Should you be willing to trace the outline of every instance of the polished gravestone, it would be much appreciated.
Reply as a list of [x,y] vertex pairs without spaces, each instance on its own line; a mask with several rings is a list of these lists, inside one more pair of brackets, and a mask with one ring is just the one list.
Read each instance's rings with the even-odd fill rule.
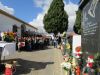
[[82,25],[83,30],[82,28],[83,31],[82,32],[82,50],[86,52],[88,54],[94,54],[98,52],[100,52],[100,1],[98,0],[90,0],[90,1],[84,8],[82,14],[83,14]]

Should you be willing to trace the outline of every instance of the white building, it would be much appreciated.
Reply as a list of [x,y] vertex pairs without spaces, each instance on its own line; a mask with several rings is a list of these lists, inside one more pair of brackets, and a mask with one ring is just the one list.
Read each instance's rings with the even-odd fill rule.
[[23,21],[8,13],[0,9],[0,32],[7,32],[8,31],[17,32],[20,37],[22,33],[23,32],[28,31],[37,32],[37,28]]

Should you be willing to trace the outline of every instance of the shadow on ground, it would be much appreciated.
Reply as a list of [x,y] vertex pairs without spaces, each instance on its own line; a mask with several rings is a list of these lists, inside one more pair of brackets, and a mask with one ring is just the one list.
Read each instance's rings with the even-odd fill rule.
[[35,49],[31,51],[35,51],[46,50],[53,49],[53,48],[49,46],[45,46],[47,47],[36,49]]
[[51,65],[55,63],[53,62],[42,62],[30,61],[21,59],[17,59],[15,60],[19,63],[17,63],[16,72],[15,71],[14,75],[27,74],[28,74],[33,70],[38,70],[45,69],[47,65]]
[[53,49],[53,47],[51,46],[47,46],[43,48],[39,48],[38,50],[38,48],[31,50],[27,50],[23,49],[18,52],[33,52],[37,51],[46,50]]

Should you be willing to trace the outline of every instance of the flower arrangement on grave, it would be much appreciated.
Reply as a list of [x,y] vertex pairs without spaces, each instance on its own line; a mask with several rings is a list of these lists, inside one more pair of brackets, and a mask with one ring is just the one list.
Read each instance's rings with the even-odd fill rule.
[[93,68],[94,60],[94,56],[90,55],[89,57],[88,55],[87,63],[87,67],[92,68]]
[[88,56],[86,63],[87,61],[86,66],[84,69],[83,72],[84,70],[83,74],[84,72],[84,75],[88,75],[89,71],[91,71],[92,73],[93,69],[94,61],[94,56],[90,55],[91,56]]
[[25,38],[18,38],[18,48],[25,47]]
[[15,73],[16,69],[16,61],[9,61],[9,62],[5,64],[5,75],[13,75]]
[[82,46],[77,46],[75,49],[76,52],[75,53],[76,58],[80,58],[82,54],[81,47]]
[[69,71],[70,70],[72,65],[70,61],[70,57],[65,55],[64,58],[64,62],[61,63],[61,66],[65,69],[63,70]]
[[15,39],[16,33],[10,32],[4,32],[4,41],[9,42],[15,41]]

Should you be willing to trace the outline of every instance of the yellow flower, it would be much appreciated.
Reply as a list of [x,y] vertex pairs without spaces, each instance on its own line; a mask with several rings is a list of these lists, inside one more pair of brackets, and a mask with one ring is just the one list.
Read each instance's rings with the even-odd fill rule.
[[67,50],[68,49],[70,49],[70,44],[68,42],[66,45]]

